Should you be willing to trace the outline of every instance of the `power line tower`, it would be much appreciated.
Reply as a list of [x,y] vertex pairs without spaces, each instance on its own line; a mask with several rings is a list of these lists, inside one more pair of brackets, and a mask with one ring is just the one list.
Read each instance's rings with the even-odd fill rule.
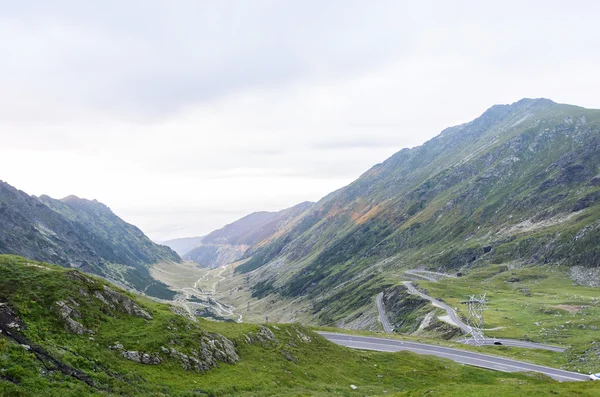
[[467,324],[469,328],[467,336],[468,343],[477,346],[483,345],[485,341],[485,337],[483,333],[484,325],[484,315],[486,299],[486,294],[478,296],[472,295],[469,300],[461,303],[468,305],[468,315]]

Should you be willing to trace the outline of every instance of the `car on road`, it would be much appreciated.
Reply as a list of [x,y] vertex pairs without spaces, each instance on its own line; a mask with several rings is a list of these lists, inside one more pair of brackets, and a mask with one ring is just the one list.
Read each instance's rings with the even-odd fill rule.
[[596,381],[600,380],[600,373],[595,373],[597,374],[592,374],[589,376],[591,381]]

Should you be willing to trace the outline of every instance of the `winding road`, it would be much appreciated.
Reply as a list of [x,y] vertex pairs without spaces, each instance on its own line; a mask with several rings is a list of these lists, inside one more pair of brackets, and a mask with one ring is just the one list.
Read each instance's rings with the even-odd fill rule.
[[326,332],[317,332],[323,337],[336,344],[356,349],[369,350],[387,352],[410,351],[419,354],[432,355],[453,360],[459,363],[494,370],[506,372],[534,372],[541,373],[559,381],[581,381],[590,380],[588,375],[532,364],[510,359],[457,349],[422,343],[374,337],[360,336]]
[[[410,294],[416,295],[430,301],[433,306],[443,309],[447,312],[446,320],[461,329],[465,334],[469,334],[470,330],[470,326],[464,323],[460,318],[455,310],[447,304],[424,293],[416,289],[411,281],[404,281],[403,284],[407,289]],[[564,352],[566,349],[562,347],[543,344],[525,341],[499,338],[486,338],[483,342],[484,345],[502,345],[515,347],[540,349],[558,352]],[[386,333],[393,332],[393,328],[390,324],[382,304],[383,293],[379,293],[376,300],[379,314],[379,319]],[[454,277],[441,273],[419,270],[409,270],[404,273],[424,278],[430,281],[437,281],[432,275],[440,277]],[[466,344],[470,344],[471,340],[462,339],[457,342]]]
[[[218,315],[222,317],[233,317],[238,316],[236,322],[241,323],[243,322],[243,315],[235,312],[235,307],[223,303],[215,299],[216,291],[216,285],[221,281],[225,279],[222,275],[228,267],[224,265],[216,276],[218,278],[212,285],[210,292],[205,292],[200,288],[198,288],[198,283],[207,280],[208,272],[206,273],[194,283],[193,287],[188,287],[177,289],[186,296],[178,301],[190,314],[194,319],[195,316],[189,305],[196,305],[202,307],[209,307],[215,310]],[[203,298],[207,299],[207,304],[196,302],[190,302],[189,300],[192,296],[196,296],[198,298]]]

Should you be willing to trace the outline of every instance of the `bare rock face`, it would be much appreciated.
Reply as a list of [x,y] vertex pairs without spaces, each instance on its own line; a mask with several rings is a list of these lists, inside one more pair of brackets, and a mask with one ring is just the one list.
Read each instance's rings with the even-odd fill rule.
[[[113,290],[106,286],[104,286],[104,291],[101,293],[97,292],[96,297],[112,308],[114,308],[122,312],[149,320],[153,318],[148,312],[144,310],[139,306],[132,300],[126,296],[120,293]],[[101,299],[101,297],[105,299]]]
[[5,303],[0,303],[0,333],[4,332],[10,334],[13,332],[19,333],[25,329],[25,326],[22,320],[17,316],[9,305]]
[[260,326],[258,332],[254,333],[251,332],[244,335],[246,342],[250,344],[259,343],[264,346],[274,346],[279,344],[278,340],[273,333],[268,327],[264,326]]
[[156,365],[161,364],[162,360],[158,354],[159,353],[147,353],[135,351],[124,351],[120,354],[128,360],[147,365]]
[[204,372],[211,368],[209,366],[207,363],[200,361],[197,351],[193,351],[191,355],[185,354],[173,348],[161,347],[162,352],[177,360],[181,363],[182,368],[187,371],[191,371],[192,370]]
[[188,355],[172,347],[161,347],[162,352],[177,360],[181,363],[183,369],[189,371],[193,370],[196,371],[205,372],[213,367],[218,367],[218,362],[222,362],[230,364],[238,363],[239,359],[234,343],[226,337],[216,334],[207,334],[201,338],[199,351],[193,348]]
[[[152,315],[138,305],[131,299],[125,295],[112,289],[107,286],[100,283],[78,271],[72,271],[67,273],[68,277],[74,280],[88,285],[89,290],[81,287],[79,291],[82,298],[86,298],[92,296],[99,300],[103,305],[112,310],[116,310],[130,315],[140,317],[149,320],[153,319]],[[72,304],[72,306],[79,306],[73,299],[69,298],[69,300]]]
[[[81,318],[81,314],[73,307],[68,305],[65,301],[59,301],[55,303],[59,317],[63,322],[66,330],[71,333],[80,335],[88,333],[90,334],[94,334],[94,332],[90,330],[85,328],[81,323],[72,318]],[[71,299],[73,306],[74,306],[75,301]]]
[[591,287],[600,287],[600,268],[588,268],[581,266],[574,266],[569,269],[570,271],[570,278],[576,283],[580,285]]
[[307,344],[310,343],[311,343],[312,340],[310,336],[307,335],[297,328],[296,327],[292,327],[293,331],[294,329],[296,333],[296,337],[302,342]]
[[225,362],[230,364],[234,364],[239,361],[239,357],[232,341],[220,335],[215,334],[211,334],[202,338],[201,343],[202,348],[201,353],[202,360],[211,364],[211,366],[217,366],[217,361]]

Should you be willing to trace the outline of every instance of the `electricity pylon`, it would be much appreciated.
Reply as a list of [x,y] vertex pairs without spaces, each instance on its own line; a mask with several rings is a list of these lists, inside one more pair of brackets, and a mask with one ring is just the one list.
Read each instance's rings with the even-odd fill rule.
[[468,305],[468,313],[467,324],[469,328],[467,336],[469,343],[479,347],[485,343],[485,337],[483,333],[484,325],[484,315],[486,299],[486,294],[478,296],[472,295],[468,301],[460,303]]

